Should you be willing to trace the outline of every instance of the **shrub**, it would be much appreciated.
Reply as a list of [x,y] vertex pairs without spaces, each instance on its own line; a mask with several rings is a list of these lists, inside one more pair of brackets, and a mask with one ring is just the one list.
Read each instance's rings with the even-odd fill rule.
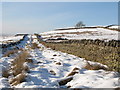
[[80,28],[84,26],[86,25],[82,23],[84,22],[80,21],[75,25],[75,28]]

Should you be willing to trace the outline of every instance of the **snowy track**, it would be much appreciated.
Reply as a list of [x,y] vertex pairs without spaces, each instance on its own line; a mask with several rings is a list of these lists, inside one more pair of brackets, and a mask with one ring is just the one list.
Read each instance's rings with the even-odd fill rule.
[[[42,48],[41,49],[37,49],[30,51],[31,55],[34,60],[34,64],[29,66],[31,67],[30,74],[29,72],[27,79],[26,77],[26,82],[20,84],[15,87],[33,88],[61,88],[59,87],[65,88],[69,86],[72,88],[104,88],[102,87],[109,88],[113,88],[118,87],[118,78],[119,77],[115,76],[115,72],[111,72],[102,70],[87,70],[82,68],[86,65],[86,63],[87,61],[82,58],[76,57],[76,56],[65,53],[64,53],[57,51],[56,51],[46,48],[41,44],[38,45]],[[68,78],[68,74],[75,68],[79,68],[78,73],[77,73],[71,77],[73,77],[73,80],[72,80],[66,84],[67,85],[61,86],[59,85],[59,81]],[[38,43],[37,40],[32,39],[34,40],[32,41]],[[94,61],[93,63],[95,64]]]
[[[30,39],[26,42],[30,45],[33,41],[33,43],[37,43],[40,48],[28,50],[31,56],[31,59],[33,59],[33,63],[27,65],[30,67],[30,70],[28,74],[27,73],[26,81],[19,84],[13,87],[20,88],[61,88],[68,88],[66,87],[75,88],[111,88],[115,88],[119,87],[119,85],[118,81],[119,77],[117,77],[115,72],[106,71],[102,70],[88,70],[83,68],[86,64],[87,61],[82,58],[80,58],[76,56],[61,52],[52,50],[43,46],[42,44],[38,43],[38,42],[35,36],[29,37]],[[68,84],[61,86],[59,85],[59,81],[60,81],[65,79],[69,77],[73,77],[74,78],[70,81],[66,83]],[[78,68],[77,72],[75,75],[69,76],[68,77],[69,73],[75,68]],[[4,82],[1,81],[1,78],[0,80],[0,84],[1,86]],[[89,62],[94,64],[96,64],[93,62]],[[28,49],[26,46],[25,49]],[[6,83],[5,85],[7,85]]]

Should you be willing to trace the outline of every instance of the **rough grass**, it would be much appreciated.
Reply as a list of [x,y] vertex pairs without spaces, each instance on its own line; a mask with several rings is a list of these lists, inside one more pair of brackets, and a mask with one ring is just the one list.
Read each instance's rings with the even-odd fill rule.
[[24,81],[26,76],[26,72],[30,71],[29,70],[29,68],[26,64],[26,66],[24,65],[27,61],[27,63],[30,62],[31,64],[32,61],[28,59],[29,57],[29,53],[27,51],[23,50],[22,52],[21,50],[21,53],[17,55],[17,57],[13,60],[15,61],[12,61],[11,67],[13,67],[9,70],[13,73],[10,73],[15,77],[13,78],[9,81],[11,85],[15,85],[19,84]]
[[32,44],[31,48],[34,49],[40,48],[37,43],[32,43]]
[[24,73],[22,73],[18,75],[14,78],[10,80],[10,84],[12,85],[16,85],[21,83],[21,82],[25,81],[26,74]]
[[[11,61],[11,68],[7,69],[5,69],[3,68],[2,72],[2,76],[8,78],[10,76],[15,76],[13,78],[9,80],[9,81],[11,85],[15,85],[19,84],[24,81],[25,81],[26,74],[29,70],[29,68],[26,64],[25,66],[25,63],[33,63],[33,60],[28,58],[30,57],[29,53],[25,50],[21,50],[21,52],[19,53],[17,53],[17,56],[13,59],[15,60]],[[8,53],[4,56],[11,56],[9,55],[14,54],[19,51],[17,50],[11,50],[10,52],[6,52]],[[9,73],[10,72],[12,73]]]
[[[95,33],[92,31],[84,31],[82,32],[69,32],[57,33],[55,34],[78,34],[76,35],[83,34],[88,34],[86,33],[91,34]],[[50,36],[53,37],[62,37],[58,35],[59,36]]]
[[5,69],[3,70],[2,71],[2,76],[6,78],[8,78],[10,74],[9,75],[9,70]]
[[79,73],[79,68],[76,68],[76,67],[66,76],[72,76],[76,74],[77,73]]
[[31,63],[33,63],[33,60],[28,58],[27,60],[26,58],[26,62]]
[[73,80],[73,77],[70,77],[59,81],[59,84],[60,86],[65,85],[72,80]]
[[27,51],[22,51],[14,60],[12,64],[13,68],[12,69],[14,77],[15,76],[19,74],[24,70],[26,70],[26,68],[22,65],[26,62],[26,58],[27,59],[29,55]]
[[99,70],[100,69],[107,70],[107,68],[103,66],[97,64],[93,65],[92,65],[89,63],[87,63],[85,67],[84,68],[84,69],[93,70]]
[[7,51],[3,56],[4,57],[9,57],[9,56],[18,52],[18,50],[9,50],[11,51]]
[[116,71],[120,72],[120,62],[119,64],[120,60],[119,53],[120,47],[114,47],[106,46],[102,46],[91,44],[87,45],[80,43],[47,43],[43,42],[42,44],[43,44],[47,47],[52,49],[60,51],[71,54],[75,55],[79,57],[84,58],[87,60],[98,62],[106,65],[109,67],[109,70]]

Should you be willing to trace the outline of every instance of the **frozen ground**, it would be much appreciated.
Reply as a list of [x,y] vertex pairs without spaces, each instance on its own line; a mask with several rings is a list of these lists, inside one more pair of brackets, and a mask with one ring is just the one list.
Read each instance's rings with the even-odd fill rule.
[[[31,64],[27,64],[29,67],[31,72],[27,73],[26,81],[19,84],[15,86],[11,86],[8,81],[10,77],[8,79],[2,77],[2,72],[0,72],[0,87],[2,88],[6,87],[27,88],[65,88],[69,86],[71,88],[116,88],[120,86],[118,82],[119,77],[117,76],[117,72],[106,71],[102,70],[88,70],[83,68],[86,64],[88,61],[82,58],[80,58],[76,56],[65,53],[63,53],[59,51],[55,51],[45,47],[37,41],[36,36],[33,35],[31,39],[31,35],[28,36],[29,40],[26,42],[21,43],[24,47],[27,51],[28,50],[34,62]],[[12,57],[2,57],[0,60],[0,67],[4,69],[9,67],[12,60],[13,60],[14,56],[10,56]],[[30,49],[26,46],[24,45],[31,45],[32,41],[33,43],[37,43],[41,48],[35,49]],[[66,85],[60,86],[59,83],[62,80],[64,80],[72,77],[72,80],[67,83]],[[74,68],[78,68],[75,75],[71,76],[68,76],[68,75]],[[88,62],[92,64],[98,64],[97,62]],[[31,40],[32,38],[33,40],[33,41]],[[104,66],[101,64],[100,64],[100,65]],[[106,65],[105,67],[107,67]]]

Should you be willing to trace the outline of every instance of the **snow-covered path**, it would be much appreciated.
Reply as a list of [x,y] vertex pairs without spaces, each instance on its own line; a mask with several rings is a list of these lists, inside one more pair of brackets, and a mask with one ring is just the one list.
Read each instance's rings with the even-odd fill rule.
[[[38,43],[38,41],[33,38],[33,42],[39,44],[39,46],[42,48],[38,49],[35,49],[30,51],[31,56],[34,61],[34,63],[28,66],[31,68],[26,79],[26,82],[24,82],[16,86],[16,87],[23,88],[23,87],[26,88],[61,88],[59,87],[65,88],[69,86],[72,88],[108,88],[114,88],[119,86],[118,79],[118,78],[115,74],[115,72],[106,71],[102,70],[88,70],[83,68],[86,64],[87,61],[82,58],[80,58],[76,56],[65,53],[64,53],[57,51],[52,50],[43,46],[42,44]],[[73,77],[73,80],[72,80],[66,84],[67,85],[61,86],[59,85],[59,81],[67,78],[69,77]],[[68,76],[68,75],[74,68],[77,68],[80,69],[76,71],[79,72],[72,76]],[[90,63],[94,63],[94,64],[96,63],[92,62]]]
[[[29,73],[27,73],[27,77],[26,77],[25,81],[13,87],[20,88],[68,88],[66,87],[75,88],[116,88],[120,86],[118,82],[119,77],[117,75],[116,77],[116,72],[107,71],[101,70],[89,70],[82,68],[87,64],[85,63],[89,62],[82,58],[80,58],[76,56],[65,53],[63,53],[59,51],[55,51],[49,48],[44,47],[44,46],[37,41],[36,36],[35,37],[34,34],[31,39],[31,36],[29,36],[30,40],[26,42],[28,43],[23,45],[27,45],[30,46],[32,42],[33,43],[37,43],[40,48],[32,49],[30,49],[26,46],[25,47],[26,50],[28,50],[31,56],[30,58],[33,60],[33,63],[28,63],[28,65],[30,69]],[[0,77],[0,86],[4,85],[2,84],[7,85],[3,87],[5,87],[10,86],[5,78],[4,79]],[[61,80],[66,80],[67,78],[71,78],[72,76],[72,80],[71,80],[64,85],[62,86],[58,85]],[[69,74],[74,70],[72,69],[76,69],[75,72],[78,72],[73,75],[70,76]],[[94,62],[90,62],[88,63],[97,64]],[[11,58],[5,58],[8,59],[9,59],[9,62]]]

